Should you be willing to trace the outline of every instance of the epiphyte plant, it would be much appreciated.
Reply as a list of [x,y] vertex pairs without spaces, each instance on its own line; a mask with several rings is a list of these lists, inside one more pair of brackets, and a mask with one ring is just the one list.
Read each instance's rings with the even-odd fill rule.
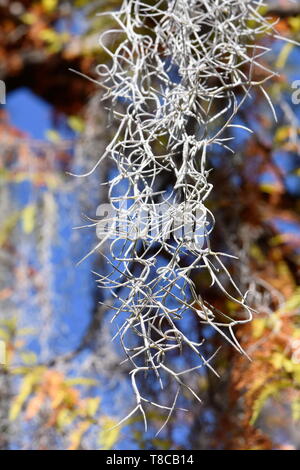
[[[270,50],[258,40],[266,34],[278,38],[274,23],[260,13],[266,6],[262,0],[124,0],[119,10],[98,15],[111,15],[117,26],[101,34],[100,44],[109,56],[109,62],[96,67],[103,91],[103,100],[110,102],[110,113],[117,131],[96,165],[108,159],[114,169],[107,184],[113,215],[108,224],[114,232],[101,233],[101,239],[95,249],[103,255],[110,267],[109,272],[99,274],[99,286],[108,290],[109,308],[114,310],[113,320],[118,324],[117,335],[131,369],[130,375],[136,402],[132,410],[123,421],[139,410],[147,427],[145,408],[147,403],[167,411],[167,422],[176,406],[180,391],[185,388],[199,401],[197,394],[190,385],[188,378],[204,366],[219,375],[211,363],[216,353],[204,358],[201,349],[203,343],[188,335],[181,325],[188,314],[193,314],[196,321],[213,329],[240,352],[244,353],[233,331],[237,325],[251,321],[253,312],[246,300],[247,292],[242,292],[230,273],[228,263],[237,262],[234,255],[212,250],[210,239],[216,221],[206,204],[214,186],[210,183],[211,156],[221,148],[225,159],[234,153],[228,131],[234,128],[252,133],[251,129],[235,122],[238,112],[254,90],[263,94],[275,117],[275,110],[263,85],[276,74],[259,60]],[[221,312],[207,300],[192,273],[206,271],[213,285],[238,306],[238,315],[233,318]],[[175,398],[170,404],[154,403],[142,394],[139,385],[139,374],[147,374],[156,378],[162,390],[167,376],[175,385]],[[178,370],[171,361],[186,348],[199,360],[186,370]],[[159,204],[168,206],[166,223],[163,212],[156,211]],[[155,230],[147,230],[149,219],[156,221]],[[180,224],[174,222],[179,212],[184,215]],[[127,230],[114,230],[125,221]],[[185,231],[186,224],[199,229]],[[141,213],[146,215],[141,225]]]

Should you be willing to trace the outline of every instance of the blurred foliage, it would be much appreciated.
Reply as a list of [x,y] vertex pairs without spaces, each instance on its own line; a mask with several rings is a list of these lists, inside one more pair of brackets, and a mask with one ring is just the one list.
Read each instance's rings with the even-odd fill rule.
[[[300,365],[299,192],[291,193],[287,186],[287,176],[299,176],[299,144],[300,126],[282,112],[277,127],[261,104],[261,97],[254,97],[253,102],[241,120],[256,122],[259,129],[238,151],[238,161],[222,163],[222,171],[215,171],[212,176],[219,191],[209,201],[224,225],[216,229],[214,244],[222,247],[232,220],[237,220],[230,233],[235,233],[245,271],[232,273],[242,282],[245,276],[266,291],[254,299],[256,312],[252,324],[240,327],[238,333],[241,344],[251,358],[251,362],[223,344],[215,362],[223,378],[218,382],[208,373],[198,376],[197,388],[205,404],[201,407],[189,399],[191,413],[175,415],[158,438],[150,438],[141,431],[142,423],[137,419],[131,419],[127,438],[141,448],[201,448],[256,449],[284,448],[283,442],[288,442],[291,448],[300,447],[300,437],[286,430],[298,426],[300,418]],[[0,139],[3,156],[0,161],[0,195],[2,199],[0,222],[0,253],[3,260],[0,276],[0,300],[1,304],[0,337],[7,344],[7,364],[0,369],[0,448],[31,445],[19,438],[24,426],[30,426],[30,436],[34,436],[33,448],[115,448],[122,437],[122,428],[116,427],[117,420],[102,409],[99,373],[89,376],[78,376],[64,366],[64,359],[42,361],[32,344],[41,334],[41,330],[31,330],[34,324],[24,327],[20,321],[23,297],[15,301],[18,286],[30,281],[31,294],[35,291],[41,310],[47,307],[46,299],[50,296],[47,284],[49,272],[26,264],[18,251],[21,236],[33,251],[44,242],[40,265],[51,266],[51,256],[45,260],[47,243],[54,244],[57,236],[56,216],[58,209],[54,196],[58,190],[73,192],[74,188],[65,174],[72,169],[73,159],[70,144],[63,141],[56,129],[49,129],[47,136],[50,143],[34,143],[11,125],[2,111],[0,123]],[[81,0],[71,1],[46,0],[1,3],[0,56],[0,78],[6,81],[8,92],[25,85],[53,105],[56,111],[65,113],[69,127],[81,136],[87,132],[85,111],[88,100],[95,92],[95,86],[67,69],[72,68],[93,76],[93,67],[107,59],[97,42],[99,32],[110,27],[113,22],[107,17],[95,17],[94,11],[119,7],[120,0],[100,1]],[[274,60],[282,75],[270,84],[271,95],[278,104],[289,88],[285,70],[296,47],[286,43]],[[11,204],[9,187],[27,182],[40,191],[37,200],[18,208]],[[281,33],[299,39],[300,15],[281,18],[278,27]],[[274,160],[274,151],[297,157],[298,166],[286,173]],[[239,311],[211,287],[211,304],[238,317]],[[77,10],[89,17],[85,34],[74,33],[71,26]],[[278,230],[274,222],[277,218],[298,227],[298,232]],[[149,416],[157,432],[165,418],[159,413]],[[41,218],[49,223],[51,236],[49,240],[44,238],[40,222]],[[174,438],[175,431],[180,431],[187,428],[185,442]],[[273,176],[273,182],[263,182],[259,177],[267,172]],[[199,325],[193,325],[201,341],[205,334]],[[91,322],[91,330],[98,335],[100,327]],[[64,20],[65,27],[58,29],[58,20]],[[198,279],[199,286],[206,285],[206,279]],[[119,367],[112,361],[111,374]],[[233,177],[238,177],[239,185],[233,185]],[[9,262],[17,257],[18,261],[12,266]],[[98,356],[91,347],[88,354]],[[97,310],[97,295],[93,301]],[[145,388],[150,386],[145,377]],[[221,346],[216,338],[215,347]]]

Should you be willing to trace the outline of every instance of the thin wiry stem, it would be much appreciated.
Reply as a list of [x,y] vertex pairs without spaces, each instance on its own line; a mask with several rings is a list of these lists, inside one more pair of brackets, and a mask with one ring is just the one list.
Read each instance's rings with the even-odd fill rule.
[[[213,188],[209,181],[208,161],[217,145],[233,153],[226,131],[233,127],[252,133],[251,129],[233,122],[241,107],[250,96],[253,88],[260,89],[274,111],[263,84],[276,74],[258,62],[269,49],[255,43],[260,36],[274,34],[274,26],[258,13],[264,5],[263,0],[158,0],[150,4],[145,0],[124,0],[120,10],[109,13],[116,21],[117,27],[102,34],[99,41],[102,48],[110,56],[110,65],[100,64],[97,69],[104,92],[104,100],[110,100],[112,118],[119,123],[119,129],[98,163],[109,157],[115,169],[109,182],[109,196],[113,211],[98,228],[99,244],[95,249],[104,251],[104,245],[109,247],[109,255],[102,254],[112,268],[109,274],[99,274],[99,286],[108,290],[115,300],[113,322],[121,321],[117,334],[128,362],[132,364],[131,379],[137,405],[121,422],[139,410],[147,427],[147,422],[143,402],[150,403],[168,411],[167,423],[175,407],[180,391],[183,387],[199,400],[196,393],[181,377],[204,366],[208,367],[218,376],[211,363],[214,353],[207,361],[201,352],[202,342],[196,342],[184,334],[178,323],[191,310],[197,320],[212,327],[240,352],[244,353],[234,333],[234,327],[251,320],[253,311],[246,303],[246,296],[241,292],[221,258],[226,254],[213,252],[210,245],[210,235],[216,222],[205,204]],[[239,319],[231,318],[208,303],[206,299],[199,295],[192,277],[193,271],[207,270],[212,284],[245,312]],[[163,388],[166,373],[178,386],[172,407],[153,403],[141,396],[137,380],[138,372],[153,373]],[[187,347],[200,361],[199,365],[176,373],[170,364],[169,356],[181,351]],[[264,78],[258,81],[254,77],[254,70],[263,70]],[[114,51],[108,48],[108,39],[116,36]],[[160,182],[167,179],[170,174],[170,183],[161,190]],[[231,287],[229,291],[224,285],[224,278]],[[182,258],[189,259],[188,264],[183,266]],[[167,262],[163,262],[162,252],[167,256]]]

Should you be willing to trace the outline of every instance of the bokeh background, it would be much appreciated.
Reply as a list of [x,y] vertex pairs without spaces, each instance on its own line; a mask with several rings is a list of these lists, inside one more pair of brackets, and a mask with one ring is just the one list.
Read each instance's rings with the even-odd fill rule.
[[[210,157],[211,177],[215,189],[208,203],[217,220],[212,242],[218,248],[239,255],[240,259],[231,273],[243,289],[251,288],[249,300],[257,312],[252,323],[239,328],[237,336],[252,360],[240,355],[211,331],[189,318],[185,319],[185,328],[193,328],[198,339],[204,339],[207,355],[222,346],[213,364],[222,377],[218,380],[208,369],[191,375],[193,386],[203,401],[202,405],[184,393],[180,401],[190,411],[175,413],[159,436],[154,436],[166,417],[160,409],[149,409],[149,428],[147,433],[139,416],[134,416],[119,427],[113,428],[133,407],[134,399],[128,378],[129,366],[122,363],[122,351],[116,340],[112,342],[111,312],[100,303],[108,300],[96,285],[97,273],[106,271],[105,262],[95,253],[80,262],[96,244],[95,228],[79,228],[95,218],[97,206],[107,200],[102,184],[110,176],[109,164],[103,164],[87,177],[71,176],[90,172],[115,131],[101,98],[101,87],[69,69],[74,69],[96,79],[95,66],[108,60],[98,43],[99,33],[114,24],[108,17],[96,17],[96,12],[118,8],[121,0],[59,0],[17,1],[0,0],[0,78],[6,84],[6,102],[0,110],[0,339],[5,343],[6,361],[0,368],[0,449],[300,449],[300,296],[299,277],[300,231],[299,201],[300,189],[300,105],[295,98],[293,83],[300,78],[300,48],[284,41],[260,38],[272,51],[262,62],[280,73],[267,86],[278,116],[277,124],[264,97],[256,92],[239,113],[239,123],[254,129],[252,137],[242,131],[235,132],[235,155],[229,156],[221,150]],[[300,5],[282,0],[278,3],[268,2],[262,13],[279,19],[277,29],[283,36],[300,40]],[[237,307],[198,274],[196,281],[215,307],[233,316],[238,314]],[[170,384],[161,392],[144,376],[142,387],[155,401],[172,393]],[[186,353],[173,361],[189,364],[190,356]],[[263,79],[263,70],[256,70],[257,77]]]

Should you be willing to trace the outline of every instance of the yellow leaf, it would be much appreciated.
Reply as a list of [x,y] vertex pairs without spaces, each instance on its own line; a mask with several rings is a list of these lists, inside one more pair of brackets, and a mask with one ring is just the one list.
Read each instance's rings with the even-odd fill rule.
[[290,382],[286,380],[281,380],[283,381],[276,381],[266,385],[255,402],[253,408],[253,413],[250,422],[251,426],[255,423],[259,416],[261,412],[263,407],[268,399],[277,395],[280,391],[281,390],[285,388],[288,388],[291,384]]
[[75,5],[76,7],[80,7],[84,6],[90,2],[90,0],[75,0]]
[[280,192],[280,186],[276,184],[270,184],[264,183],[266,184],[260,184],[260,187],[261,191],[270,194],[272,194]]
[[26,14],[22,15],[21,19],[24,23],[29,25],[34,24],[37,20],[37,16],[35,14],[31,13],[24,13]]
[[99,434],[99,446],[100,444],[102,450],[109,450],[113,448],[117,441],[119,437],[120,433],[120,428],[119,426],[115,427],[117,423],[117,421],[109,417],[103,417],[102,420],[102,428]]
[[300,364],[294,364],[293,367],[293,377],[296,384],[299,385],[300,383]]
[[286,372],[291,373],[292,373],[294,369],[294,365],[292,361],[290,359],[286,358],[284,358],[283,363],[283,368],[284,368]]
[[28,398],[32,391],[33,386],[35,382],[35,378],[34,374],[28,374],[23,380],[20,390],[19,394],[13,401],[10,409],[9,416],[10,421],[14,421],[18,416],[19,415],[26,400]]
[[32,365],[36,363],[37,361],[37,355],[34,353],[30,351],[26,352],[25,350],[25,352],[21,352],[20,355],[22,360],[25,365]]
[[283,126],[278,128],[275,134],[275,142],[277,143],[281,143],[288,139],[290,137],[291,133],[291,128],[288,126]]
[[28,373],[30,369],[28,366],[19,366],[21,367],[17,367],[10,369],[10,372],[15,375],[24,375]]
[[0,338],[1,338],[6,341],[8,341],[10,336],[8,332],[4,329],[0,328]]
[[285,303],[284,308],[286,311],[290,311],[299,310],[300,308],[300,288],[298,288],[289,300]]
[[78,132],[80,133],[84,131],[85,126],[84,122],[80,117],[74,116],[70,116],[68,119],[68,123],[71,128],[76,132]]
[[13,230],[17,223],[20,216],[20,212],[16,212],[11,215],[3,222],[1,223],[0,232],[0,246],[4,244],[8,238],[12,230]]
[[71,386],[76,385],[80,385],[93,386],[97,385],[97,381],[93,379],[81,377],[76,378],[68,379],[67,378],[66,383],[67,385]]
[[253,334],[254,338],[256,339],[260,338],[263,334],[264,330],[266,326],[267,320],[264,318],[258,318],[254,320],[253,320],[252,324]]
[[253,244],[250,249],[250,253],[252,257],[260,263],[265,262],[265,256],[262,250],[255,244]]
[[48,44],[48,49],[50,53],[55,53],[59,52],[62,47],[65,40],[65,35],[60,34],[58,33],[54,30],[50,28],[45,28],[47,29],[44,29],[40,32],[39,37]]
[[58,0],[42,0],[42,5],[44,9],[47,13],[50,13],[54,11],[57,6],[58,2]]
[[5,366],[7,362],[6,345],[4,341],[0,340],[0,364],[1,366]]
[[63,390],[57,390],[56,395],[55,393],[55,398],[53,399],[51,404],[53,408],[54,409],[58,408],[65,400],[67,395],[65,390],[61,389]]
[[60,142],[61,140],[61,138],[58,132],[54,130],[51,129],[46,131],[46,136],[48,140],[54,143]]
[[58,41],[59,35],[57,32],[50,28],[46,28],[41,31],[39,35],[40,37],[40,38],[49,43],[55,43]]
[[29,234],[34,230],[35,226],[36,207],[34,204],[30,204],[25,207],[22,212],[21,219],[24,233]]
[[292,51],[295,46],[294,45],[290,43],[286,43],[283,47],[276,62],[276,66],[281,69],[284,68],[288,59],[288,58]]
[[300,15],[294,17],[290,17],[288,20],[289,25],[290,25],[293,31],[294,32],[296,33],[300,31]]
[[270,361],[276,370],[278,370],[282,368],[283,367],[283,363],[285,358],[283,354],[277,352],[273,354]]
[[293,401],[291,406],[292,412],[292,417],[294,421],[296,421],[300,420],[300,400],[298,399],[297,399]]
[[33,328],[28,327],[24,328],[26,327],[18,329],[18,336],[25,336],[35,334],[37,330]]
[[57,417],[56,424],[58,428],[62,430],[64,428],[70,425],[76,416],[75,417],[75,413],[74,413],[69,410],[65,408],[64,408],[58,413]]
[[80,445],[83,436],[86,431],[87,431],[91,424],[89,421],[82,421],[75,429],[70,435],[70,440],[71,444],[70,445],[69,450],[77,450]]
[[0,320],[0,323],[7,328],[11,333],[15,333],[16,332],[17,324],[17,319],[16,317],[12,317],[12,318]]
[[86,412],[89,417],[94,417],[98,409],[100,402],[100,398],[94,397],[96,398],[91,398],[87,399],[86,406]]

